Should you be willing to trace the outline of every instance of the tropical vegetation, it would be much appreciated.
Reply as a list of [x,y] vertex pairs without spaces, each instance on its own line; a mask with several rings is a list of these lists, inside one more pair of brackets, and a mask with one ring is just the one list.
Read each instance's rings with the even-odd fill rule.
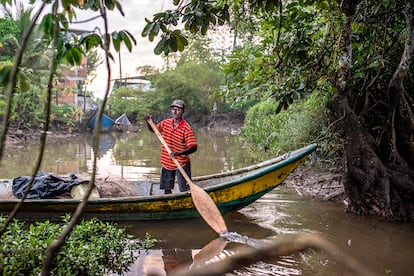
[[[25,54],[22,59],[17,85],[14,91],[13,104],[9,119],[9,123],[19,129],[33,129],[40,128],[45,122],[43,115],[45,112],[45,103],[47,96],[46,90],[43,88],[47,85],[49,64],[53,53],[49,47],[50,43],[44,35],[41,25],[35,25],[26,46]],[[10,71],[12,70],[13,60],[23,35],[33,18],[33,8],[25,8],[22,4],[14,16],[12,10],[5,8],[5,16],[0,19],[1,34],[0,43],[0,67],[1,71],[0,78],[0,92],[7,83]],[[55,100],[51,102],[51,112],[52,124],[58,124],[63,122],[66,125],[75,125],[78,119],[83,116],[81,107],[68,104],[57,104],[59,93],[63,91],[70,94],[78,93],[78,91],[91,95],[91,92],[86,92],[85,82],[78,81],[76,88],[63,87],[55,85],[53,92]],[[83,52],[73,50],[67,55],[71,57],[61,57],[79,61],[84,53],[87,57],[87,72],[92,79],[96,68],[100,61],[97,51]],[[68,69],[68,64],[61,64],[54,79],[54,83],[58,83],[61,71]],[[66,34],[63,38],[68,43],[75,43],[75,38]],[[6,107],[6,100],[3,92],[0,101],[0,106]],[[0,116],[4,114],[4,107],[0,111]],[[48,24],[46,16],[44,24]]]
[[[77,65],[85,54],[98,48],[105,51],[104,61],[108,69],[108,86],[99,113],[109,103],[116,112],[126,111],[137,119],[147,112],[163,117],[172,99],[180,97],[188,103],[187,115],[199,116],[216,111],[240,110],[247,113],[243,135],[266,150],[278,152],[281,147],[291,147],[317,141],[326,156],[340,156],[340,161],[334,164],[341,170],[348,204],[347,210],[358,214],[373,215],[396,221],[406,221],[414,219],[414,89],[412,63],[414,50],[414,4],[412,0],[382,1],[345,0],[341,1],[313,0],[287,1],[266,0],[248,1],[174,0],[175,9],[163,11],[147,19],[141,35],[154,42],[154,52],[165,56],[168,63],[167,71],[147,75],[155,87],[152,92],[144,92],[136,89],[120,88],[109,97],[110,63],[110,44],[117,53],[123,44],[130,50],[136,41],[127,30],[101,34],[95,32],[79,37],[70,32],[67,23],[73,19],[77,8],[90,9],[106,20],[106,10],[118,10],[122,15],[122,5],[116,0],[99,1],[95,0],[83,1],[51,1],[53,9],[38,22],[39,12],[32,17],[22,16],[20,22],[8,17],[1,19],[0,56],[0,73],[2,118],[0,156],[3,151],[8,124],[20,114],[28,126],[38,126],[47,131],[49,124],[54,79],[61,64]],[[233,42],[231,53],[216,56],[209,46],[208,40],[202,40],[197,35],[211,36],[225,26],[230,27],[229,37]],[[50,246],[45,263],[50,266],[51,257],[64,242]],[[69,229],[79,221],[75,214]],[[2,5],[10,5],[12,0],[1,0]],[[39,61],[35,66],[31,62],[34,58]],[[41,2],[43,7],[50,2]],[[43,83],[38,88],[34,83]]]
[[[126,228],[121,228],[115,223],[104,222],[96,219],[82,221],[77,225],[56,257],[57,265],[53,267],[50,275],[104,275],[110,273],[121,274],[128,271],[129,266],[136,260],[138,250],[152,248],[155,242],[149,233],[142,241],[128,234]],[[29,224],[15,219],[9,226],[0,241],[0,274],[5,275],[37,275],[41,272],[43,260],[48,244],[58,238],[65,224],[69,222],[71,216],[67,215],[62,218],[62,223],[46,221]],[[6,218],[0,215],[0,227],[5,222]]]

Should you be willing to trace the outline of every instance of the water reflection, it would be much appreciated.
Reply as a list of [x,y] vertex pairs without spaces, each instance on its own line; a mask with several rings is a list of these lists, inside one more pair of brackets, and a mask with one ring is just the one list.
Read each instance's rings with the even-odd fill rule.
[[[136,260],[130,268],[131,270],[123,275],[148,275],[157,273],[152,275],[167,275],[172,271],[176,269],[183,270],[194,269],[205,264],[209,265],[225,258],[241,252],[247,247],[256,247],[265,245],[270,241],[266,239],[274,234],[271,230],[261,227],[256,224],[243,214],[237,212],[225,215],[225,219],[228,226],[233,232],[223,238],[216,238],[216,234],[211,231],[201,219],[181,220],[175,221],[130,223],[131,227],[130,232],[137,236],[142,236],[145,231],[152,233],[156,237],[163,237],[157,244],[156,248],[148,251],[140,251]],[[248,267],[240,269],[228,275],[301,275],[301,267],[295,255],[283,256],[267,262],[259,262]],[[241,236],[239,233],[246,234],[250,236]]]
[[[201,249],[196,249],[190,250],[177,248],[173,249],[149,250],[142,250],[138,252],[136,260],[127,273],[122,274],[125,276],[140,275],[168,275],[171,273],[179,273],[173,275],[180,275],[179,271],[195,270],[207,265],[207,269],[211,269],[216,262],[227,258],[239,253],[244,250],[243,246],[236,244],[228,244],[224,241],[219,239],[215,239]],[[294,258],[287,256],[283,256],[279,258],[275,258],[275,262],[259,262],[244,268],[239,269],[225,275],[303,275]]]
[[[113,135],[112,133],[103,133],[99,135],[98,147],[97,152],[94,151],[98,159],[100,158],[110,150],[113,149],[116,143],[116,139]],[[88,145],[93,148],[93,136],[89,134],[86,138]]]
[[[97,173],[104,177],[122,177],[127,180],[135,180],[140,179],[144,176],[158,176],[160,169],[159,159],[161,146],[156,136],[145,129],[138,132],[118,132],[101,134],[97,156]],[[199,145],[197,153],[192,154],[192,168],[194,176],[221,172],[230,170],[267,159],[258,152],[249,151],[242,141],[238,137],[218,135],[201,130],[197,130],[197,137]],[[79,174],[92,172],[93,160],[92,134],[88,133],[80,137],[47,143],[40,171],[56,174]],[[0,178],[14,178],[18,176],[31,174],[39,151],[39,143],[30,143],[17,148],[11,147],[6,149],[0,168]]]
[[199,268],[205,265],[208,265],[216,259],[220,259],[224,253],[224,249],[228,242],[223,239],[216,238],[199,250],[196,249],[192,250],[177,248],[172,249],[150,250],[142,250],[138,252],[137,260],[133,264],[128,272],[124,274],[125,276],[130,275],[166,275],[179,269],[184,271]]

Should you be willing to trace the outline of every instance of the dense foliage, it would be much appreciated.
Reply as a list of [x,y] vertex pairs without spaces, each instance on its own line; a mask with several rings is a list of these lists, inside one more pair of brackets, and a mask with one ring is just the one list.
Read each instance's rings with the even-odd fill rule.
[[305,7],[299,2],[293,2],[285,6],[281,16],[270,12],[259,12],[253,15],[254,19],[250,28],[252,37],[257,39],[243,39],[240,45],[236,46],[228,62],[223,67],[226,76],[228,89],[225,95],[238,101],[248,101],[254,99],[260,101],[271,99],[278,103],[275,109],[276,114],[294,101],[305,97],[315,91],[330,89],[330,85],[327,81],[326,68],[321,66],[324,58],[328,61],[324,48],[324,36],[328,28],[327,19],[312,6]]
[[[100,221],[96,219],[82,221],[77,225],[56,257],[56,264],[52,270],[50,275],[104,275],[108,273],[124,273],[135,260],[137,250],[152,247],[155,241],[149,234],[142,240],[138,240],[127,234],[125,228],[119,228],[117,224]],[[66,215],[63,219],[63,225],[46,221],[27,225],[23,222],[14,219],[0,241],[0,274],[5,275],[36,275],[40,273],[47,246],[59,236],[65,224],[69,222],[70,216]],[[0,217],[0,227],[4,222],[6,217]]]
[[186,104],[185,113],[185,117],[194,121],[208,114],[212,111],[215,101],[217,101],[216,94],[222,83],[222,76],[217,56],[212,51],[209,47],[209,39],[198,37],[193,37],[189,41],[189,47],[186,52],[179,56],[169,57],[168,62],[171,64],[169,69],[163,72],[151,73],[146,76],[151,82],[152,88],[150,91],[143,91],[129,87],[120,87],[114,90],[110,95],[109,102],[113,114],[126,113],[128,117],[141,121],[145,113],[149,113],[153,115],[156,120],[169,116],[169,106],[173,100],[178,99],[184,100]]
[[18,27],[16,22],[9,16],[7,16],[3,18],[0,18],[0,61],[7,61],[7,60],[11,61],[13,58],[15,46],[15,42],[14,41],[19,37],[20,31]]
[[[11,121],[15,121],[19,125],[24,125],[30,127],[34,127],[38,126],[43,122],[42,115],[44,111],[45,90],[41,87],[45,85],[45,80],[49,57],[47,49],[47,45],[43,42],[39,29],[35,28],[32,34],[30,41],[27,46],[27,51],[22,60],[21,69],[18,79],[18,87],[15,89],[12,113],[10,117]],[[0,62],[0,82],[3,86],[0,86],[0,93],[8,80],[10,72],[12,69],[12,61],[15,55],[21,37],[31,19],[31,9],[26,10],[22,8],[19,12],[17,20],[12,19],[10,15],[2,19],[3,25],[7,23],[9,27],[2,30],[4,51],[0,51],[3,62]]]
[[157,95],[151,94],[157,98],[154,104],[158,107],[153,110],[159,114],[165,114],[169,106],[174,99],[183,99],[186,103],[186,107],[185,112],[186,116],[200,116],[208,114],[212,110],[213,102],[210,96],[214,90],[220,86],[220,76],[218,72],[218,67],[213,63],[204,63],[188,62],[178,66],[173,70],[171,70],[159,75],[155,78],[153,83],[156,90]]
[[[18,84],[14,93],[12,111],[10,115],[10,122],[19,128],[36,128],[40,127],[44,124],[45,120],[44,116],[45,112],[46,90],[44,88],[46,85],[48,74],[51,52],[47,47],[48,43],[45,39],[40,27],[35,27],[26,46],[26,51],[22,61],[18,78]],[[0,86],[0,93],[4,90],[9,77],[9,74],[12,69],[12,61],[15,55],[19,45],[19,41],[32,19],[32,9],[25,9],[22,7],[18,12],[16,20],[10,16],[6,16],[1,22],[9,22],[13,28],[6,28],[2,30],[7,51],[0,51],[0,56],[9,62],[4,61],[0,63],[0,81],[3,87]],[[66,119],[74,112],[66,113],[64,117],[61,116],[60,107],[55,107],[53,110],[58,112],[52,112],[52,117],[63,121],[70,122]]]
[[120,87],[116,89],[112,92],[108,101],[108,104],[110,112],[115,118],[125,113],[129,118],[135,119],[140,112],[142,112],[143,106],[144,101],[145,103],[145,92],[138,88],[126,87],[125,85],[124,87]]
[[327,99],[324,99],[314,93],[308,99],[299,101],[292,104],[285,111],[278,113],[273,112],[277,107],[277,103],[272,101],[260,102],[248,110],[245,120],[245,126],[243,129],[242,134],[255,144],[273,154],[281,154],[294,148],[298,148],[305,144],[312,143],[318,143],[320,148],[319,152],[323,159],[330,155],[338,140],[328,127],[327,118],[326,114],[328,111],[325,106]]

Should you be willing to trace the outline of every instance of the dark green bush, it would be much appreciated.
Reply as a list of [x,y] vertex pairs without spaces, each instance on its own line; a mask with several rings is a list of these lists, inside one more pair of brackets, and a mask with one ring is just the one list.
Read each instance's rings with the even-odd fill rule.
[[[149,234],[142,240],[135,239],[127,233],[125,228],[118,228],[118,224],[92,219],[83,221],[75,227],[73,231],[67,239],[65,244],[55,257],[55,263],[51,275],[103,275],[110,272],[119,273],[126,272],[137,256],[133,254],[139,249],[152,247],[155,241]],[[23,222],[14,219],[1,238],[0,245],[0,274],[5,275],[37,275],[41,272],[41,268],[48,244],[57,239],[65,225],[69,222],[70,216],[66,215],[63,219],[63,225],[46,221],[27,225]],[[0,228],[6,219],[0,215]]]
[[311,143],[318,143],[318,151],[323,157],[327,157],[332,151],[337,139],[329,127],[327,112],[325,105],[328,98],[321,97],[320,94],[314,93],[308,99],[300,101],[290,105],[288,109],[276,114],[277,102],[263,102],[254,106],[248,111],[245,121],[245,127],[242,134],[251,141],[259,146],[268,150],[269,154],[276,155],[298,148]]

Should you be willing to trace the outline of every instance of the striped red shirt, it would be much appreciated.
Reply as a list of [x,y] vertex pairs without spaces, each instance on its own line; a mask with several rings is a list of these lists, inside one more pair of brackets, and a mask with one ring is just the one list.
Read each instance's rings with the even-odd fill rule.
[[[174,125],[174,118],[169,118],[171,119],[166,119],[160,122],[157,126],[158,129],[172,152],[180,152],[197,145],[195,134],[191,126],[183,118],[180,122],[175,128]],[[161,155],[161,165],[168,170],[172,170],[176,169],[176,166],[166,150],[164,146],[162,146]],[[183,166],[189,163],[191,158],[187,155],[176,156],[176,160]]]

